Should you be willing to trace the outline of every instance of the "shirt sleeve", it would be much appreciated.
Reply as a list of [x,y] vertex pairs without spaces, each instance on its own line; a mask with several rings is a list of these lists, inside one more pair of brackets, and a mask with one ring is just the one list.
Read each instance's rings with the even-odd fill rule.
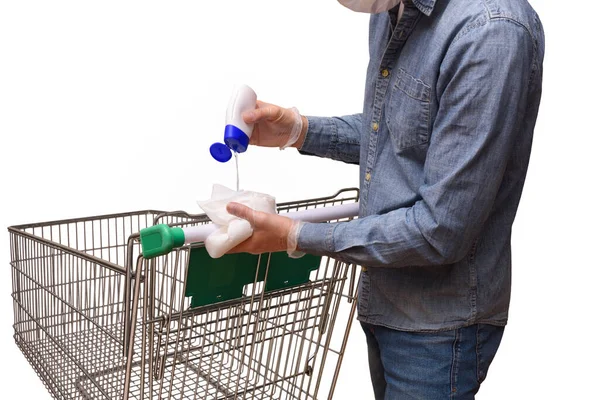
[[360,133],[362,122],[362,114],[354,114],[341,117],[307,117],[308,123],[308,128],[305,140],[300,150],[301,154],[317,156],[345,162],[352,164],[359,164],[360,142]]
[[508,161],[522,131],[527,104],[527,94],[534,63],[534,43],[526,29],[510,20],[490,20],[486,25],[475,28],[454,40],[441,66],[437,88],[439,108],[433,127],[424,168],[423,184],[419,189],[420,199],[410,207],[397,209],[381,215],[373,215],[347,222],[324,224],[307,223],[301,229],[298,239],[298,249],[308,253],[330,256],[347,262],[373,267],[394,267],[444,265],[458,261],[464,257],[480,232],[494,205]]

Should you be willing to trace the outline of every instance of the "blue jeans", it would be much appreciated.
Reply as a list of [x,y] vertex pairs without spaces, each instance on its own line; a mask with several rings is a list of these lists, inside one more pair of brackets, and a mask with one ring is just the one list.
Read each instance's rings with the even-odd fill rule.
[[473,399],[485,377],[498,348],[505,328],[484,324],[478,324],[454,330],[430,333],[405,332],[371,324],[361,323],[367,338],[369,367],[376,400],[432,400],[451,399],[462,400]]

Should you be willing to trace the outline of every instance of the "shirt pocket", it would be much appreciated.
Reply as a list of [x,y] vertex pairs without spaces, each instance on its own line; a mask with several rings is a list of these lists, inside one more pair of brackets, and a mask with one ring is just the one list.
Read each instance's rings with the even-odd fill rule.
[[387,125],[395,151],[398,153],[404,149],[414,146],[424,144],[429,141],[430,117],[431,87],[420,80],[413,77],[403,69],[399,69],[396,79],[391,92],[389,101],[387,105],[385,121]]

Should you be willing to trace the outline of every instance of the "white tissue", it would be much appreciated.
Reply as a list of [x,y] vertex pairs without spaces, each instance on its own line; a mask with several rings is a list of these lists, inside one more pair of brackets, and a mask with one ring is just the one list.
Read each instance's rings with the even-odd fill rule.
[[250,237],[253,232],[251,224],[247,221],[234,216],[228,213],[226,209],[227,204],[231,202],[236,202],[245,205],[254,210],[269,213],[276,213],[276,205],[275,198],[269,195],[250,191],[235,191],[218,184],[214,184],[212,194],[210,200],[198,201],[198,204],[212,221],[217,225],[219,225],[219,229],[210,234],[205,240],[205,244],[207,251],[212,258],[218,258],[222,256],[227,252]]

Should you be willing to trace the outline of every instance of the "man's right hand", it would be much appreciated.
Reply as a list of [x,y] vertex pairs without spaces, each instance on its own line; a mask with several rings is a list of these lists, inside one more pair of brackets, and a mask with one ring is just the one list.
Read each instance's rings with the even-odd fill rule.
[[[250,144],[266,147],[283,147],[288,141],[292,132],[298,123],[298,117],[295,110],[281,107],[258,100],[256,109],[252,111],[247,111],[242,114],[242,117],[247,124],[254,123],[254,127],[250,141]],[[301,115],[301,130],[299,138],[289,146],[300,148],[304,140],[308,126],[307,118]]]

